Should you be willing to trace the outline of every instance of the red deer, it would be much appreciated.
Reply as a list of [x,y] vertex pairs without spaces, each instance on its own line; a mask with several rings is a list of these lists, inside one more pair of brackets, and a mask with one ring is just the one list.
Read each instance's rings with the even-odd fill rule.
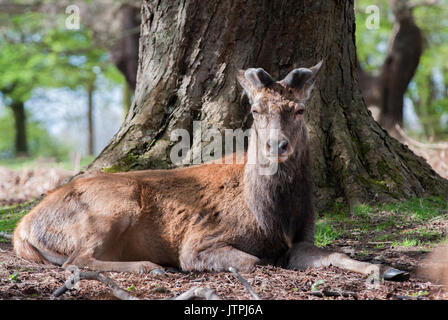
[[[257,155],[254,162],[223,164],[210,163],[167,170],[149,170],[119,173],[98,173],[85,177],[79,177],[51,192],[28,214],[20,222],[15,231],[13,241],[16,254],[32,261],[57,264],[63,266],[74,265],[100,271],[147,272],[164,267],[174,267],[187,271],[192,270],[227,271],[230,266],[244,272],[252,271],[257,264],[270,264],[299,269],[311,266],[325,266],[332,265],[367,274],[379,270],[379,266],[354,260],[343,254],[331,252],[314,246],[315,213],[312,204],[312,184],[307,133],[304,120],[305,102],[308,101],[322,62],[313,67],[293,69],[282,81],[274,81],[270,75],[261,68],[238,71],[237,78],[249,98],[253,120],[247,155]],[[274,163],[277,170],[271,174],[260,174],[260,170]]]

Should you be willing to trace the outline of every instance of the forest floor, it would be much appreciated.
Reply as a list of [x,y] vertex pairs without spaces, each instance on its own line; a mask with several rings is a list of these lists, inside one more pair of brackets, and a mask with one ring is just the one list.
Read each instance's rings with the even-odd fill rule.
[[[261,299],[283,300],[330,299],[372,299],[391,300],[416,299],[431,300],[448,299],[448,292],[444,286],[425,280],[420,271],[429,252],[447,238],[448,210],[446,202],[436,198],[428,199],[416,199],[373,207],[365,205],[359,206],[350,212],[342,205],[336,207],[330,212],[320,214],[316,224],[316,241],[317,245],[345,253],[358,260],[384,264],[410,273],[409,279],[400,282],[386,281],[375,286],[369,283],[366,276],[334,267],[310,268],[304,271],[288,270],[271,266],[260,266],[252,273],[242,275]],[[168,273],[164,275],[116,273],[104,273],[130,294],[141,299],[161,299],[175,297],[193,287],[209,287],[222,299],[251,299],[251,295],[237,278],[231,273],[196,272],[180,273]],[[36,264],[14,256],[11,241],[0,238],[0,299],[18,299],[47,300],[70,277],[70,273],[57,266]],[[40,195],[45,190],[35,187],[45,185],[49,190],[72,174],[70,171],[59,169],[36,169],[14,170],[0,168],[0,231],[11,233],[17,222],[36,203],[29,200]],[[110,290],[105,284],[92,280],[83,280],[72,289],[57,299],[81,300],[106,300],[115,299]]]
[[[354,250],[354,258],[366,261],[377,260],[410,272],[410,279],[400,282],[386,281],[375,286],[368,282],[366,276],[333,267],[309,268],[304,271],[294,271],[271,266],[258,266],[255,272],[242,275],[261,299],[278,300],[336,299],[365,300],[412,300],[416,299],[431,300],[448,299],[448,294],[443,287],[420,278],[417,271],[427,253],[423,248],[371,248],[362,241],[355,241],[347,239],[340,239],[330,246],[341,251]],[[107,272],[103,274],[114,280],[116,284],[137,298],[153,300],[175,297],[193,287],[209,287],[222,299],[240,300],[251,299],[251,295],[236,277],[231,273],[199,272],[177,273],[169,273],[165,275],[137,274]],[[70,277],[70,273],[59,267],[32,263],[14,255],[11,243],[4,242],[0,244],[0,299],[24,299],[41,300],[52,299],[51,295]],[[108,300],[115,299],[109,287],[102,283],[92,280],[82,280],[74,288],[57,299],[80,300]],[[369,250],[368,256],[364,253]]]

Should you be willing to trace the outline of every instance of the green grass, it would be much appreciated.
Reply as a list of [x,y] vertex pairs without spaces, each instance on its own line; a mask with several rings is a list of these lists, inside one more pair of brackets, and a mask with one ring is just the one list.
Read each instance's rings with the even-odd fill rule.
[[[85,167],[91,163],[95,158],[95,156],[85,156],[87,157],[83,157],[80,161],[80,167],[81,169]],[[64,161],[58,163],[62,166],[61,167],[67,170],[73,170],[73,164],[68,160]]]
[[316,220],[315,243],[320,246],[327,246],[339,239],[349,239],[376,243],[375,248],[394,247],[412,247],[436,244],[446,238],[446,231],[441,227],[437,227],[439,221],[448,219],[448,202],[439,198],[414,198],[406,201],[369,206],[364,204],[354,207],[351,211],[346,207],[339,205],[333,210],[325,213]]
[[10,274],[9,279],[10,281],[15,283],[20,281],[19,280],[20,272],[18,271],[13,272],[15,273]]
[[310,290],[313,292],[315,292],[319,291],[321,286],[325,283],[325,280],[320,279],[313,283]]
[[381,206],[382,210],[388,211],[396,213],[406,214],[417,221],[427,221],[436,217],[442,216],[447,214],[448,210],[448,202],[442,199],[438,198],[415,198],[409,200],[405,202],[399,202],[391,204],[385,204]]
[[[5,167],[14,170],[20,170],[26,168],[33,167],[37,167],[43,164],[40,164],[37,158],[13,158],[9,159],[1,158],[0,161],[0,167]],[[49,164],[67,170],[73,170],[74,168],[72,162],[68,159],[61,161]],[[85,167],[93,161],[95,157],[93,156],[88,156],[81,159],[80,164],[81,168]]]
[[36,159],[26,158],[8,158],[6,159],[0,159],[0,167],[4,167],[15,170],[19,170],[23,168],[29,167],[34,165]]
[[[25,202],[17,205],[11,206],[0,207],[0,232],[12,233],[16,226],[19,220],[36,204],[36,200],[30,200],[32,201]],[[4,239],[0,237],[0,241],[9,241]]]
[[361,204],[362,205],[355,206],[353,209],[353,214],[358,217],[362,218],[366,218],[370,214],[373,212],[373,208],[367,205]]
[[133,285],[132,285],[130,286],[129,286],[126,290],[130,292],[137,291],[139,290]]
[[317,246],[326,246],[330,244],[341,236],[341,231],[335,228],[332,223],[331,221],[328,221],[323,218],[324,219],[319,219],[316,221],[315,232],[315,242]]
[[422,243],[417,239],[413,239],[405,238],[400,242],[396,242],[396,241],[391,244],[391,247],[413,247],[418,246]]
[[416,292],[408,294],[410,296],[415,297],[428,296],[429,294],[429,292],[427,291],[419,291],[417,292]]

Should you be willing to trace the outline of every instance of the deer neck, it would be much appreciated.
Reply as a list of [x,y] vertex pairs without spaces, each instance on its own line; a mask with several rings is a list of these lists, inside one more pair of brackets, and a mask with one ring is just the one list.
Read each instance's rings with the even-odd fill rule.
[[[279,163],[276,172],[272,174],[266,174],[266,167],[262,163],[265,161],[250,161],[250,159],[246,162],[244,174],[244,188],[246,203],[249,209],[254,216],[261,230],[270,238],[280,238],[284,240],[290,245],[295,237],[295,232],[300,229],[300,220],[301,210],[304,206],[304,201],[310,201],[309,197],[311,186],[309,168],[309,155],[306,133],[305,134],[301,150],[296,150],[284,163]],[[253,155],[257,154],[257,135],[255,131],[250,138],[248,150],[249,159]]]

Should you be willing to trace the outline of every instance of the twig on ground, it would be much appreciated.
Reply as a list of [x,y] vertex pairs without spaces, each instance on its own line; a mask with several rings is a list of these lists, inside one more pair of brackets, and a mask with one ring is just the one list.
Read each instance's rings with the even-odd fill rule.
[[231,271],[234,275],[245,287],[249,292],[254,299],[255,300],[260,300],[259,296],[255,293],[249,284],[238,272],[235,268],[231,267],[229,267],[229,271]]
[[165,299],[168,300],[191,300],[195,298],[202,298],[208,300],[221,300],[219,296],[215,293],[215,291],[209,288],[205,287],[194,287],[176,297],[170,298]]
[[12,240],[13,236],[14,235],[3,232],[0,232],[0,237],[10,240]]
[[54,297],[58,297],[63,294],[67,291],[74,287],[75,284],[81,280],[95,280],[103,283],[109,286],[112,290],[112,294],[119,299],[124,300],[141,300],[131,295],[127,292],[121,288],[111,279],[98,272],[89,271],[87,272],[80,272],[78,268],[74,266],[72,266],[67,269],[72,273],[72,276],[67,280],[63,286],[55,291],[52,296]]
[[[118,286],[111,278],[107,277],[100,273],[91,271],[85,272],[80,272],[76,266],[70,266],[68,269],[73,275],[66,281],[64,285],[56,290],[52,295],[54,297],[58,297],[74,287],[80,280],[95,280],[103,283],[109,286],[112,290],[112,294],[120,300],[140,300],[140,299],[130,294],[126,291]],[[190,300],[196,298],[202,298],[208,300],[220,300],[220,297],[212,289],[204,287],[202,288],[194,287],[189,290],[176,297],[166,299],[169,300]]]

